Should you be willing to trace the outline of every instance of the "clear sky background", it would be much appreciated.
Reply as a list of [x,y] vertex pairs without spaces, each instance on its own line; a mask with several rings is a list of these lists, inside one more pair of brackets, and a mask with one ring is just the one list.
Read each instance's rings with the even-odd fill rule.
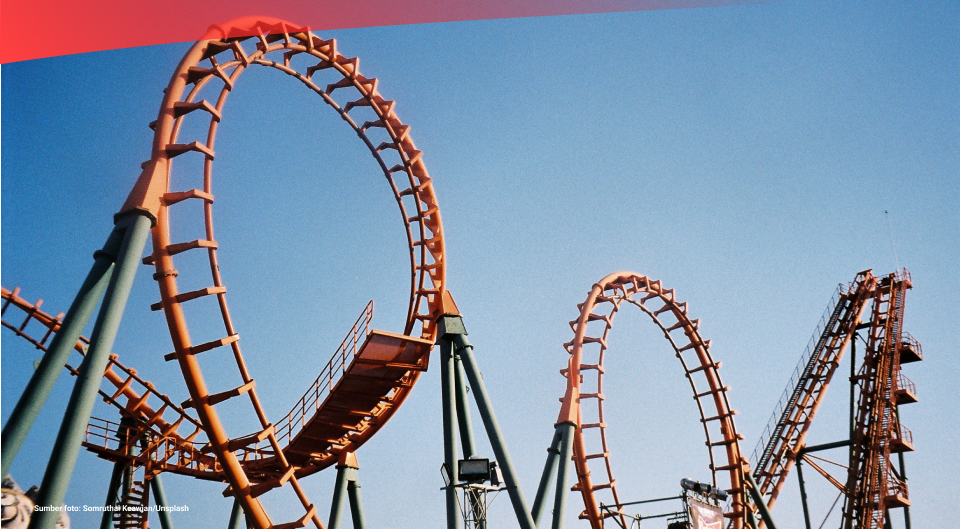
[[[424,154],[440,202],[447,242],[449,287],[461,309],[526,495],[532,503],[559,406],[570,321],[593,283],[616,269],[638,271],[673,287],[712,344],[749,454],[836,286],[867,268],[886,275],[899,264],[911,270],[915,287],[907,296],[905,328],[922,342],[926,359],[903,370],[916,384],[921,403],[903,408],[903,423],[913,430],[916,452],[907,455],[914,527],[955,526],[960,369],[957,354],[960,242],[960,5],[948,2],[813,2],[403,26],[331,32],[344,55],[361,57],[361,72],[378,78]],[[408,291],[405,240],[395,204],[374,161],[340,118],[294,80],[264,68],[246,72],[228,101],[217,142],[215,223],[228,299],[258,391],[272,419],[284,415],[325,363],[368,300],[376,299],[375,328],[401,332]],[[163,89],[188,44],[86,54],[2,65],[2,282],[54,313],[66,310],[150,151],[152,130]],[[679,365],[654,327],[637,312],[624,311],[614,328],[605,390],[615,471],[624,501],[677,494],[679,479],[709,477],[699,421]],[[424,375],[401,410],[358,454],[368,526],[374,527],[442,527],[444,523],[439,375],[435,368]],[[137,279],[114,351],[177,402],[188,396],[178,369],[161,358],[172,349],[162,314],[148,311],[158,291],[145,266]],[[23,487],[39,483],[74,379],[64,374],[12,470]],[[173,515],[177,527],[226,526],[231,503],[219,495],[223,486],[163,475],[170,503],[190,505],[190,513]],[[11,333],[2,332],[2,418],[5,423],[39,355]],[[67,496],[69,504],[103,504],[111,465],[83,451]],[[847,387],[838,375],[807,439],[810,444],[840,440],[846,433]],[[803,526],[795,474],[791,476],[773,512],[781,526]],[[809,477],[813,524],[825,518],[837,492],[817,476]],[[335,476],[331,469],[304,481],[325,520]],[[270,494],[264,500],[275,522],[300,517],[294,501]],[[517,525],[504,495],[492,505],[491,527]],[[237,435],[253,431],[252,417],[227,419]],[[571,494],[565,523],[575,527],[582,504]],[[205,366],[212,387],[225,389],[234,381]],[[80,514],[73,526],[97,526],[100,515]],[[838,526],[839,504],[824,526]],[[94,415],[116,418],[101,402]],[[896,259],[883,211],[889,211]]]

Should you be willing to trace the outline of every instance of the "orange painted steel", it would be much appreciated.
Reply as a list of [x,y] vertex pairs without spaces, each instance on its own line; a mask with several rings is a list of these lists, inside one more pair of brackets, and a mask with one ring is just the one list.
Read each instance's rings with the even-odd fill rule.
[[[570,355],[566,369],[560,371],[568,380],[558,423],[573,422],[576,426],[573,444],[573,456],[579,481],[573,488],[580,491],[585,507],[581,517],[589,520],[593,528],[603,528],[605,519],[600,513],[597,491],[608,489],[614,502],[604,503],[612,507],[620,505],[606,438],[606,421],[603,410],[603,392],[604,358],[607,351],[607,338],[616,315],[624,303],[632,304],[647,314],[662,331],[682,364],[695,398],[706,438],[713,484],[717,486],[718,472],[728,477],[724,488],[731,496],[731,511],[725,514],[733,527],[743,527],[746,498],[744,474],[749,472],[747,461],[741,454],[739,442],[743,437],[737,433],[733,417],[737,413],[730,406],[719,372],[720,363],[714,361],[709,351],[710,341],[703,340],[698,331],[699,321],[690,319],[687,313],[687,303],[675,300],[673,289],[664,289],[660,282],[632,272],[618,272],[609,275],[593,286],[585,302],[578,305],[579,317],[569,323],[575,335],[572,341],[564,345]],[[583,425],[581,410],[583,400],[595,400],[598,408],[598,423]],[[601,459],[607,480],[596,485],[591,475],[590,461]],[[596,387],[585,387],[581,379],[585,371],[596,372]],[[588,440],[588,432],[597,433]]]
[[904,347],[903,325],[906,291],[912,287],[910,274],[904,269],[902,274],[893,274],[879,279],[873,296],[874,300],[863,364],[857,376],[860,386],[856,421],[852,441],[852,448],[846,487],[846,495],[841,527],[884,528],[886,509],[910,506],[909,493],[906,481],[893,467],[890,454],[913,451],[912,434],[900,421],[897,405],[900,377],[901,351]]
[[868,270],[859,273],[851,284],[838,288],[798,364],[751,457],[760,494],[769,495],[766,506],[773,507],[801,448],[805,445],[806,436],[834,374],[873,295],[878,279]]
[[[256,65],[273,68],[298,79],[335,110],[365,144],[380,167],[397,202],[406,231],[411,270],[411,290],[404,335],[418,335],[431,343],[445,285],[444,241],[439,209],[428,172],[406,126],[397,117],[394,103],[380,96],[377,79],[364,77],[359,70],[359,60],[339,54],[336,41],[319,39],[308,30],[277,19],[251,16],[211,28],[214,38],[197,42],[184,56],[166,89],[157,121],[151,124],[155,131],[151,159],[143,164],[143,172],[118,215],[137,210],[154,218],[152,255],[144,261],[155,265],[161,300],[154,308],[163,309],[175,350],[169,357],[178,362],[191,397],[184,405],[194,407],[230,486],[227,491],[237,497],[252,525],[260,527],[274,526],[257,496],[264,491],[290,483],[307,514],[290,526],[302,526],[309,519],[319,528],[323,525],[296,479],[298,470],[286,457],[273,425],[267,418],[241,352],[239,335],[227,307],[226,292],[217,259],[217,245],[213,225],[213,166],[216,135],[228,96],[246,68]],[[223,347],[231,351],[239,373],[238,387],[216,393],[208,389],[198,354]],[[223,337],[195,344],[182,304],[213,296],[224,328]],[[384,397],[389,405],[370,411],[374,416],[339,450],[354,451],[381,427],[406,397],[420,371],[408,370],[401,383]],[[249,399],[261,430],[249,436],[229,436],[214,405],[244,395]],[[211,276],[206,288],[181,293],[174,255],[190,252],[207,254]],[[180,203],[202,204],[204,215],[203,238],[182,242],[173,239],[169,227]],[[266,441],[274,455],[272,468],[257,485],[240,462],[238,443],[247,441],[254,444]],[[203,165],[202,181],[190,182],[172,168],[177,156],[199,157]],[[182,137],[185,123],[197,121],[206,125],[206,136]],[[319,71],[333,72],[339,80],[322,88],[312,78]],[[299,72],[292,64],[296,55],[316,62]],[[332,97],[337,89],[354,95],[342,104]],[[202,98],[210,91],[217,99]]]
[[[206,443],[201,424],[166,395],[156,390],[155,386],[138,375],[137,371],[122,364],[117,354],[111,354],[103,379],[113,387],[108,390],[100,389],[99,393],[104,401],[118,409],[121,414],[136,421],[139,434],[129,438],[131,444],[137,439],[143,437],[179,447],[176,465],[165,463],[159,468],[210,480],[223,480],[223,476],[213,456],[203,447]],[[48,342],[59,329],[62,313],[54,318],[40,309],[42,300],[32,303],[19,296],[19,287],[11,291],[0,287],[3,304],[0,313],[7,318],[0,319],[3,326],[13,331],[45,353]],[[90,444],[84,443],[86,447],[104,458],[115,461],[120,457],[126,459],[125,453],[114,454],[113,450],[101,453],[98,443]],[[31,322],[36,322],[45,330],[43,336],[38,339],[31,336],[27,329]],[[19,309],[25,314],[20,324],[10,323],[10,309]],[[89,344],[87,337],[81,337],[74,348],[83,356]],[[78,375],[78,369],[67,363],[66,368],[74,376]],[[94,425],[92,437],[96,438],[98,431]],[[89,427],[87,436],[91,438],[91,431]],[[114,442],[120,438],[113,436]]]

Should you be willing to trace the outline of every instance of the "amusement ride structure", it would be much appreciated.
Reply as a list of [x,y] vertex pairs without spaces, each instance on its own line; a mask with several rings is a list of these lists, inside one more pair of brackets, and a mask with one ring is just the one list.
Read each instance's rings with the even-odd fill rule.
[[[912,287],[911,275],[905,270],[876,278],[869,270],[859,273],[851,284],[839,287],[788,384],[751,458],[755,466],[754,476],[768,506],[773,506],[792,466],[796,463],[806,526],[812,528],[800,462],[808,464],[839,490],[838,498],[844,498],[841,526],[845,528],[880,528],[890,524],[889,509],[902,507],[906,528],[911,526],[904,453],[914,450],[911,432],[901,423],[899,405],[918,402],[915,386],[901,371],[901,365],[922,360],[922,351],[918,342],[903,330],[906,291]],[[849,439],[808,447],[804,441],[817,411],[848,347],[851,351]],[[848,446],[848,465],[844,466],[816,457],[810,453]],[[823,461],[846,468],[846,477],[835,478],[822,467]],[[865,351],[859,370],[856,363],[856,342],[858,338],[864,343]],[[895,453],[899,461],[896,467],[891,459]]]
[[[439,345],[443,416],[445,501],[448,527],[486,527],[487,492],[506,490],[521,528],[539,526],[554,484],[551,527],[561,528],[568,491],[578,492],[585,506],[580,516],[596,529],[612,523],[624,529],[644,518],[625,512],[632,503],[620,500],[607,435],[603,381],[610,329],[623,304],[635,305],[659,327],[682,366],[699,413],[709,460],[709,483],[682,480],[684,508],[672,521],[680,525],[775,526],[770,511],[794,462],[800,476],[806,520],[810,527],[800,466],[803,461],[828,478],[844,494],[843,527],[881,527],[890,508],[902,507],[909,527],[909,502],[903,453],[913,449],[909,431],[899,423],[899,405],[917,401],[914,387],[900,372],[900,364],[921,360],[920,346],[902,330],[906,290],[912,286],[907,272],[877,278],[867,270],[839,292],[752,458],[747,460],[719,368],[686,305],[658,281],[630,271],[611,274],[596,283],[578,309],[563,375],[567,384],[534,503],[528,509],[457,306],[447,289],[444,237],[437,197],[420,153],[395,111],[395,103],[380,96],[378,80],[360,74],[359,59],[341,56],[335,40],[325,40],[284,21],[257,17],[215,26],[185,54],[167,86],[154,131],[152,154],[123,207],[114,217],[115,225],[69,310],[54,317],[13,290],[2,289],[3,325],[45,353],[3,429],[2,473],[6,475],[64,365],[77,379],[35,502],[36,506],[61,506],[81,447],[114,464],[105,504],[101,527],[147,528],[147,506],[167,506],[160,475],[170,473],[227,484],[222,496],[235,499],[229,527],[288,528],[325,525],[299,480],[334,465],[338,472],[327,525],[338,528],[348,501],[354,528],[364,527],[356,451],[394,415],[429,364],[430,350]],[[368,304],[319,375],[285,417],[271,421],[265,412],[227,304],[227,288],[221,276],[213,221],[215,140],[227,99],[244,70],[263,65],[296,78],[331,107],[363,142],[379,166],[398,205],[407,238],[411,275],[407,313],[400,334],[372,329],[373,301]],[[160,299],[151,308],[164,314],[173,346],[164,359],[177,364],[190,396],[180,403],[160,391],[111,349],[148,236],[153,250],[142,262],[152,268]],[[860,370],[851,374],[851,438],[826,447],[805,446],[804,440],[824,394],[848,346],[854,363],[857,331],[864,330],[865,352]],[[302,509],[299,519],[277,524],[260,497],[273,490],[291,491]],[[814,462],[813,451],[849,446],[847,479],[835,479]],[[496,460],[479,457],[469,412],[468,384]],[[242,433],[224,424],[222,411],[226,402],[242,404],[250,428]],[[31,528],[51,528],[57,523],[57,511],[36,511],[30,519]],[[91,417],[98,396],[120,414],[117,421]],[[181,227],[187,208],[202,209],[203,226]],[[200,176],[173,167],[192,156],[203,166]],[[223,381],[227,369],[236,386],[210,389],[207,380]],[[99,303],[100,309],[89,339],[81,335]],[[168,512],[159,511],[161,527],[172,528]],[[321,76],[332,76],[331,84],[317,84]],[[210,337],[211,321],[222,331]]]

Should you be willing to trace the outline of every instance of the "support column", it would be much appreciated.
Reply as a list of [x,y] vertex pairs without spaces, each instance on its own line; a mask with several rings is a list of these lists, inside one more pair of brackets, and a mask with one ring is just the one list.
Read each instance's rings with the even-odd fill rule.
[[363,528],[364,523],[359,490],[357,471],[359,465],[354,452],[346,452],[339,455],[336,481],[328,524],[328,528],[339,528],[345,500],[349,497],[352,518],[355,528]]
[[361,484],[359,483],[357,470],[353,469],[349,469],[351,475],[353,475],[352,480],[348,480],[348,493],[353,523],[355,529],[361,529],[366,528],[365,523],[360,492]]
[[[97,397],[100,385],[114,342],[151,225],[151,220],[143,214],[134,213],[121,219],[119,226],[125,226],[123,242],[92,334],[90,347],[80,367],[78,376],[38,495],[36,506],[62,506],[88,422]],[[53,511],[35,512],[30,528],[51,528],[55,525],[59,512]]]
[[850,444],[848,454],[848,466],[852,466],[854,450],[853,440],[855,439],[855,416],[856,398],[855,394],[856,386],[856,346],[858,335],[855,331],[851,343],[850,383],[849,424],[849,436]]
[[244,516],[242,506],[238,499],[235,498],[234,500],[231,514],[228,527],[230,529],[237,529],[244,528]]
[[455,346],[462,359],[465,372],[471,386],[488,437],[499,465],[504,474],[504,480],[516,515],[521,528],[535,528],[531,514],[528,509],[494,412],[477,364],[472,352],[473,348],[466,339],[466,332],[460,316],[443,316],[439,321],[441,335],[452,339]]
[[562,528],[566,497],[568,489],[567,486],[567,475],[572,456],[573,444],[573,438],[576,427],[573,423],[565,422],[557,426],[558,431],[562,434],[560,449],[557,480],[554,507],[551,528]]
[[462,361],[459,355],[454,355],[455,363],[454,374],[455,372],[456,396],[456,413],[459,431],[464,458],[469,458],[476,455],[476,451],[472,431],[472,424],[469,411],[469,404],[467,398],[467,389],[462,371]]
[[462,527],[462,523],[457,500],[457,491],[452,486],[458,482],[457,427],[457,414],[455,381],[456,365],[453,352],[453,345],[448,338],[442,337],[440,341],[441,361],[441,383],[444,447],[444,463],[450,475],[450,483],[445,491],[447,527],[453,529]]
[[812,528],[810,518],[808,506],[808,500],[805,488],[805,484],[802,472],[802,467],[803,453],[801,452],[796,459],[796,466],[799,483],[802,506],[805,523],[805,528],[809,529]]
[[751,473],[745,473],[744,477],[747,483],[748,488],[763,521],[769,529],[774,529],[776,527],[768,508],[761,494]]
[[114,228],[102,249],[94,253],[95,261],[55,335],[2,430],[2,451],[0,477],[7,474],[40,411],[53,388],[59,375],[81,335],[108,284],[112,267],[122,241],[122,230]]
[[336,482],[331,505],[331,509],[328,521],[328,528],[333,529],[340,528],[340,522],[347,486],[346,467],[337,465],[337,473]]
[[562,425],[557,425],[555,429],[555,433],[548,449],[547,448],[548,455],[546,460],[533,507],[532,514],[535,525],[539,527],[547,491],[554,478],[557,469],[558,457],[560,453],[560,446],[562,438]]
[[165,510],[168,506],[163,485],[158,474],[151,479],[151,487],[155,500],[155,504],[161,508],[157,513],[162,529],[174,529],[169,511]]

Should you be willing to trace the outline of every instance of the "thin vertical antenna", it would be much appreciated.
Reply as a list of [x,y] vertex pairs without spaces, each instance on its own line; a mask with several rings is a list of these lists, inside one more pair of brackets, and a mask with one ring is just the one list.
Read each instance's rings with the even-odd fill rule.
[[896,271],[899,272],[900,270],[899,262],[898,258],[891,226],[889,218],[889,211],[885,210],[886,221],[888,226],[888,230],[895,259],[896,265]]

